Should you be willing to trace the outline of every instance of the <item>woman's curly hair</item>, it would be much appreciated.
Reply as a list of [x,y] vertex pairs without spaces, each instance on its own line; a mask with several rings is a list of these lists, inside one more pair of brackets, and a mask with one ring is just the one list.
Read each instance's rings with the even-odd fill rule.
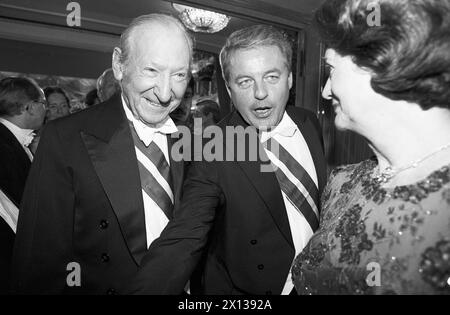
[[[425,110],[435,107],[450,108],[450,0],[327,0],[315,14],[315,23],[324,42],[342,56],[351,56],[353,60],[359,67],[369,70],[372,74],[372,86],[375,91],[393,100],[403,100],[418,104]],[[371,23],[371,18],[375,14],[377,9],[381,20],[378,26]]]

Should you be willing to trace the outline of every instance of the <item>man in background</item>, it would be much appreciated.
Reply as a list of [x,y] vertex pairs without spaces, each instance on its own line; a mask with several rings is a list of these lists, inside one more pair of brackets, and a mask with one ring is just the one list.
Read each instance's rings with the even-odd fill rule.
[[33,82],[25,78],[6,78],[0,81],[0,185],[2,209],[2,217],[0,217],[0,294],[6,294],[9,282],[10,264],[15,234],[15,224],[17,220],[17,209],[20,205],[26,181],[33,158],[31,151],[28,147],[34,138],[34,131],[39,129],[42,125],[46,114],[46,102],[43,91]]

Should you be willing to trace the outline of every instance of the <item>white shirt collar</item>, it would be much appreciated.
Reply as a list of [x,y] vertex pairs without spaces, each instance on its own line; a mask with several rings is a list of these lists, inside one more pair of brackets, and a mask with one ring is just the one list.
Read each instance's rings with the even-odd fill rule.
[[136,132],[141,141],[148,147],[153,140],[156,133],[165,135],[172,134],[178,132],[178,129],[172,119],[169,116],[163,125],[157,128],[150,127],[141,121],[135,118],[130,110],[126,104],[122,94],[122,102],[125,112],[127,119],[132,122]]
[[1,123],[12,132],[21,145],[28,147],[28,146],[33,140],[35,136],[35,134],[33,130],[29,129],[23,129],[17,126],[11,122],[5,119],[1,118],[0,119],[0,123]]
[[283,137],[292,137],[298,129],[298,127],[289,116],[285,111],[282,118],[282,119],[278,125],[273,129],[268,132],[264,131],[261,134],[261,143],[265,142],[276,135],[279,135]]

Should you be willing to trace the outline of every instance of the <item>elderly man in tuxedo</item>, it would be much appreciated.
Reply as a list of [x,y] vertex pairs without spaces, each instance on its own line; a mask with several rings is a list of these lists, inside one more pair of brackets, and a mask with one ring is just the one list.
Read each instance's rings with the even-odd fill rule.
[[40,144],[25,191],[19,221],[13,261],[12,292],[17,293],[82,294],[116,294],[136,271],[148,247],[159,235],[171,217],[180,196],[184,172],[184,162],[173,160],[169,154],[174,140],[170,136],[178,130],[168,114],[180,104],[189,80],[193,41],[181,23],[175,18],[160,14],[151,14],[136,18],[121,36],[120,45],[113,51],[113,68],[115,77],[121,86],[122,93],[97,106],[51,123],[44,129]]
[[[220,54],[221,65],[228,90],[236,110],[218,124],[225,135],[223,152],[235,152],[232,159],[193,162],[184,184],[182,204],[158,240],[153,243],[143,261],[140,269],[128,288],[131,293],[177,294],[181,293],[192,273],[191,292],[201,294],[292,294],[294,287],[289,273],[294,258],[304,247],[318,226],[320,194],[326,179],[326,171],[321,134],[318,122],[314,114],[297,107],[286,107],[293,81],[291,67],[292,48],[283,33],[273,27],[257,25],[233,33],[228,39]],[[239,144],[246,137],[237,137],[237,142],[230,141],[229,127],[253,128],[258,137],[253,138],[262,149],[256,160],[251,160],[252,143],[244,140],[244,147]],[[270,172],[264,168],[264,161],[270,161],[273,166]],[[245,148],[245,152],[239,152],[239,147]],[[240,160],[239,155],[247,157]]]
[[0,81],[0,201],[1,207],[0,216],[0,294],[7,293],[10,271],[10,264],[13,248],[17,218],[17,209],[20,204],[25,184],[33,158],[32,153],[28,147],[34,138],[34,131],[40,129],[44,121],[46,110],[46,103],[44,93],[35,83],[25,78],[6,78]]

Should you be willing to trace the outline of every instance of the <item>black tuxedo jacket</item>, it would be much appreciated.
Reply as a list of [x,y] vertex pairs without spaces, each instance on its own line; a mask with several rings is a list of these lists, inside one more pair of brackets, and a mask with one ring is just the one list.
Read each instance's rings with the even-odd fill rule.
[[16,138],[10,131],[10,130],[0,123],[0,187],[5,194],[18,206],[20,205],[25,184],[31,164],[31,162],[23,147]]
[[[179,294],[196,267],[200,270],[191,280],[191,291],[195,294],[219,294],[223,295],[238,294],[280,294],[282,290],[295,255],[295,251],[286,210],[278,182],[273,172],[261,172],[262,159],[238,161],[235,150],[234,162],[193,162],[188,172],[184,186],[181,206],[158,240],[153,243],[144,259],[138,273],[130,284],[129,292],[141,294]],[[314,114],[299,108],[289,108],[288,113],[299,128],[307,143],[314,161],[321,193],[326,180],[326,168],[320,127]],[[239,114],[235,112],[220,123],[223,130],[228,126],[247,126]],[[248,152],[248,140],[245,144]],[[225,150],[231,149],[225,145]]]
[[[44,129],[25,190],[19,220],[13,259],[12,293],[119,294],[120,289],[136,271],[147,249],[143,202],[140,178],[133,140],[119,94],[108,101],[68,117],[52,122]],[[170,160],[175,206],[180,196],[184,172],[184,163]],[[169,151],[174,140],[168,136]],[[76,278],[79,269],[81,278]],[[79,287],[76,279],[82,280]]]
[[[10,130],[0,123],[0,188],[18,208],[20,204],[25,184],[31,164],[30,160],[22,146]],[[10,272],[10,263],[13,249],[14,237],[14,233],[7,223],[0,218],[0,294],[7,294]]]

